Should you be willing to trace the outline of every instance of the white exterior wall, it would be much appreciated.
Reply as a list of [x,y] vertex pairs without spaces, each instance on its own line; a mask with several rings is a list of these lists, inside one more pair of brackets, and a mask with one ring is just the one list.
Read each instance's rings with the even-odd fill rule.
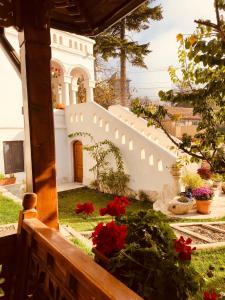
[[[174,184],[174,180],[170,173],[170,166],[176,162],[176,155],[167,150],[167,149],[143,136],[138,131],[122,121],[114,115],[95,103],[86,103],[84,104],[72,105],[66,109],[66,118],[68,121],[68,134],[81,131],[90,133],[96,141],[107,139],[111,140],[116,145],[120,148],[125,165],[126,172],[131,176],[130,187],[135,190],[140,190],[155,191],[159,194],[160,198],[168,201],[175,195]],[[93,174],[87,170],[93,165],[88,153],[84,150],[84,182],[88,183],[93,180]],[[84,145],[89,142],[88,138],[79,137],[77,138],[71,139],[71,144],[76,140],[80,140]]]
[[[2,108],[0,111],[0,172],[4,172],[3,141],[7,141],[24,140],[24,124],[22,112],[23,101],[22,94],[22,88],[20,76],[18,75],[13,66],[4,53],[0,46],[0,104]],[[94,83],[93,47],[94,41],[84,37],[62,32],[55,30],[51,30],[52,42],[52,59],[59,63],[62,68],[64,78],[70,75],[71,70],[77,67],[83,69],[89,79],[89,84],[92,90],[93,89]],[[56,167],[57,183],[69,182],[73,181],[73,167],[70,165],[72,157],[70,146],[68,139],[64,111],[58,110],[54,110],[55,137],[56,153]],[[18,37],[15,31],[11,28],[6,30],[8,39],[13,46],[15,50],[19,53]],[[21,182],[25,177],[25,173],[16,173],[17,182]],[[90,91],[87,95],[91,95]]]
[[[0,47],[0,107],[1,105],[0,114],[0,172],[4,173],[3,145],[3,141],[9,141],[24,140],[24,132],[23,127],[24,127],[22,111],[22,92],[21,81],[19,76],[16,72],[13,66],[6,56],[2,49]],[[17,37],[13,33],[13,35],[9,34],[8,37],[10,41],[13,45],[18,47]],[[24,173],[17,173],[16,176],[19,182],[24,178]]]

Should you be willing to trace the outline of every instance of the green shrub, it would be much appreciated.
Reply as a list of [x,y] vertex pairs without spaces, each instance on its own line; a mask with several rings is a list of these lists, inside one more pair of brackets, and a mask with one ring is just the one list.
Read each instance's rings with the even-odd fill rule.
[[140,201],[143,201],[148,202],[152,204],[152,208],[153,208],[153,204],[155,201],[156,200],[152,199],[148,193],[142,190],[139,190],[138,193],[138,197]]
[[100,178],[100,182],[101,186],[105,192],[107,192],[111,193],[115,195],[122,195],[124,194],[126,189],[129,182],[129,175],[125,174],[126,173],[122,170],[119,170],[115,171],[112,169],[110,169],[106,172],[101,173]]
[[211,178],[213,181],[218,182],[224,181],[223,180],[223,176],[221,175],[222,174],[214,173]]
[[4,179],[5,177],[5,175],[4,174],[0,172],[0,179]]
[[194,173],[190,172],[188,172],[184,174],[181,178],[181,180],[185,187],[190,189],[194,189],[200,187],[204,185],[203,181],[199,174]]
[[194,269],[189,262],[181,261],[177,259],[177,255],[174,248],[174,242],[175,236],[165,217],[162,213],[151,210],[128,214],[123,222],[128,226],[128,233],[126,241],[127,246],[111,259],[111,272],[120,280],[146,300],[153,300],[188,300],[190,295],[195,295],[201,286],[201,280],[199,275]]

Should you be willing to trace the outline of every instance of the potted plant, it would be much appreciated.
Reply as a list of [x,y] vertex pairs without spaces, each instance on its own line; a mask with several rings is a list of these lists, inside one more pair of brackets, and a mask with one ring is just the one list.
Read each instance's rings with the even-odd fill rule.
[[186,192],[192,192],[193,189],[200,187],[203,185],[203,181],[199,174],[194,173],[190,172],[188,172],[184,174],[183,175],[181,178],[181,182],[183,183]]
[[195,199],[196,199],[197,211],[202,214],[209,214],[211,211],[211,206],[214,193],[212,189],[208,187],[201,187],[193,190],[192,194]]
[[8,185],[13,184],[16,182],[16,176],[15,178],[14,174],[10,174],[9,176],[4,175],[6,174],[0,173],[0,186],[4,185]]

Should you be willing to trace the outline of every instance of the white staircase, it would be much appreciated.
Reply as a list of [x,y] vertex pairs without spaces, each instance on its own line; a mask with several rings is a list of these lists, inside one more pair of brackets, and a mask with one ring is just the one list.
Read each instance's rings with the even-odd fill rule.
[[[124,160],[126,172],[130,175],[130,187],[136,191],[141,190],[157,192],[161,201],[168,202],[175,195],[174,179],[170,172],[170,166],[176,162],[176,154],[169,149],[173,144],[163,133],[160,129],[152,128],[148,128],[145,120],[136,117],[133,113],[118,105],[110,107],[109,112],[94,102],[87,103],[72,105],[66,107],[66,117],[68,134],[81,131],[90,133],[97,142],[107,138],[120,148]],[[94,164],[88,154],[84,152],[84,184],[93,180],[93,174],[89,172],[89,168]],[[79,137],[83,144],[87,144],[89,142],[87,138]]]

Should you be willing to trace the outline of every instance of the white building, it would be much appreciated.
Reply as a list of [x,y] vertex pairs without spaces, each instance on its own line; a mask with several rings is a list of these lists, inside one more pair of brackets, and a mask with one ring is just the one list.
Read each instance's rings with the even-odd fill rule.
[[[93,179],[93,174],[89,170],[93,163],[88,153],[82,150],[82,144],[89,142],[83,138],[75,139],[68,138],[68,134],[79,131],[88,132],[97,140],[109,139],[120,148],[124,160],[126,171],[131,176],[130,187],[136,191],[141,190],[157,192],[161,201],[169,202],[175,193],[174,178],[171,174],[171,167],[176,161],[176,154],[170,150],[171,143],[161,130],[147,127],[146,121],[137,117],[128,110],[119,105],[113,106],[107,111],[93,101],[93,89],[95,85],[94,76],[94,66],[93,47],[94,41],[88,38],[55,30],[51,30],[52,44],[52,97],[54,107],[65,107],[65,109],[54,109],[56,155],[57,183],[81,181],[87,186]],[[15,156],[15,149],[21,149],[24,139],[22,105],[23,107],[21,81],[12,64],[5,55],[0,47],[0,103],[5,109],[0,111],[0,172],[5,173],[6,166],[11,161],[20,171],[22,157]],[[16,33],[11,29],[7,29],[7,38],[18,52],[18,42]],[[18,181],[24,179],[24,172],[15,173]]]

